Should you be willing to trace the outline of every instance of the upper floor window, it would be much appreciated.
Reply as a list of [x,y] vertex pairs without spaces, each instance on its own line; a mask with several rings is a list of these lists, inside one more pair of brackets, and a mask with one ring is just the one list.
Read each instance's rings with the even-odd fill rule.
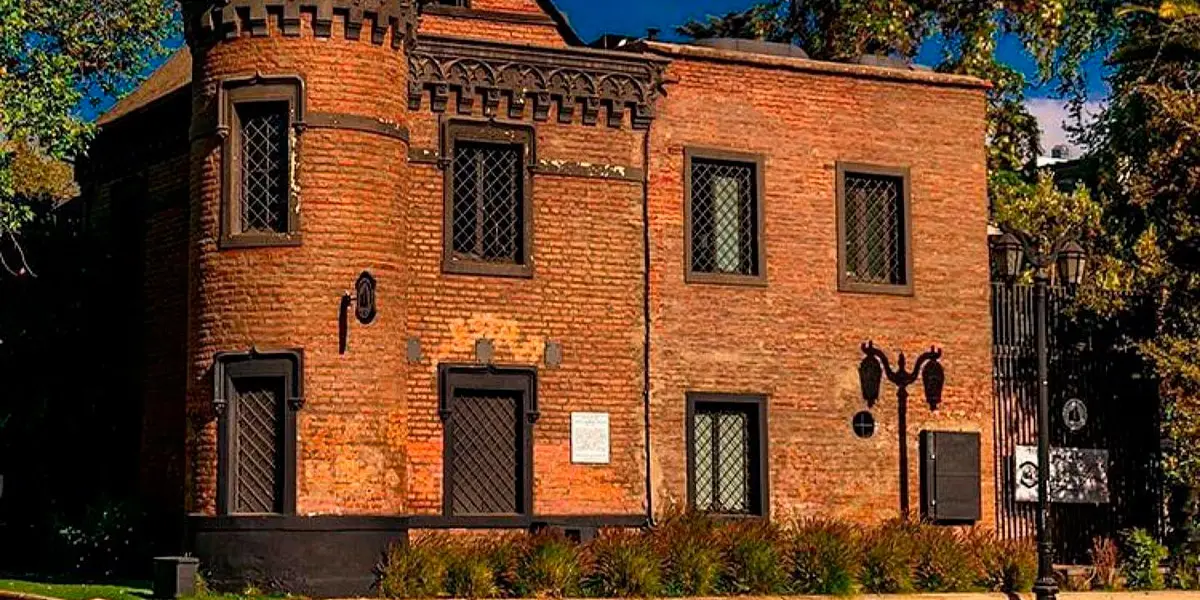
[[696,282],[760,284],[765,281],[762,190],[763,173],[761,157],[735,153],[689,149],[685,155],[685,221],[687,281]]
[[530,276],[532,272],[532,214],[530,165],[532,160],[533,137],[529,128],[469,123],[451,123],[447,128],[448,163],[445,186],[445,270],[458,273],[516,276]]
[[717,514],[766,516],[767,508],[766,426],[765,399],[760,396],[739,396],[708,394],[688,394],[688,485],[690,503],[693,509]]
[[909,174],[907,169],[864,165],[839,164],[837,169],[839,260],[839,289],[844,291],[905,294],[912,294],[912,258],[910,244]]
[[221,242],[223,247],[238,247],[295,244],[299,242],[298,206],[292,184],[295,146],[293,133],[295,124],[301,120],[301,84],[297,78],[262,79],[249,79],[224,82],[221,126],[226,134],[224,149],[224,174]]

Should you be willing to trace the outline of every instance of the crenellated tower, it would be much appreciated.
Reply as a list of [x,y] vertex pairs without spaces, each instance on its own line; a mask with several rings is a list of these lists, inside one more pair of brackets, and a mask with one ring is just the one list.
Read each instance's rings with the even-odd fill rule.
[[[188,40],[194,59],[190,158],[191,206],[189,261],[187,507],[192,514],[400,514],[405,511],[406,445],[404,326],[405,204],[408,188],[407,54],[414,42],[417,16],[414,0],[185,0]],[[355,316],[356,280],[365,271],[377,282],[375,318],[362,324]]]

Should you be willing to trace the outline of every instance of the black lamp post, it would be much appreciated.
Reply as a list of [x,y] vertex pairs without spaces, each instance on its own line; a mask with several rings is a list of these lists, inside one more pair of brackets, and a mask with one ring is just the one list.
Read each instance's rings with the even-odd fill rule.
[[1033,589],[1038,600],[1054,600],[1059,592],[1053,572],[1052,544],[1048,527],[1049,516],[1049,478],[1051,470],[1048,368],[1047,296],[1050,279],[1050,268],[1056,268],[1059,282],[1074,286],[1081,282],[1086,261],[1082,248],[1074,241],[1058,240],[1046,250],[1038,250],[1031,236],[1024,232],[1010,229],[992,245],[993,259],[1003,277],[1010,281],[1016,278],[1026,258],[1034,269],[1035,329],[1038,375],[1037,380],[1038,402],[1038,500],[1036,518],[1038,561],[1038,576]]
[[909,467],[907,433],[907,406],[908,394],[907,387],[921,378],[925,393],[925,397],[932,410],[936,410],[940,403],[945,379],[944,370],[939,361],[943,352],[935,346],[918,357],[911,372],[906,370],[906,358],[903,352],[899,353],[897,362],[898,370],[894,370],[885,354],[869,341],[860,347],[865,355],[859,367],[860,384],[863,395],[869,407],[873,407],[879,397],[881,380],[883,376],[897,386],[900,477],[900,515],[902,519],[909,519]]

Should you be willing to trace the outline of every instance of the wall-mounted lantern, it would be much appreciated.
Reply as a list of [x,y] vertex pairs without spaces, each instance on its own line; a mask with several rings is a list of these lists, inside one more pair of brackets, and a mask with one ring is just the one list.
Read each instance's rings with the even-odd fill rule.
[[887,355],[869,341],[861,345],[861,349],[865,356],[859,367],[860,383],[864,399],[870,407],[878,400],[881,374],[897,386],[897,397],[900,475],[900,514],[903,519],[909,518],[909,469],[907,427],[907,414],[908,386],[921,378],[925,392],[926,399],[932,410],[936,410],[941,401],[945,378],[944,370],[939,361],[943,352],[935,347],[919,356],[911,371],[906,371],[906,358],[903,352],[898,354],[897,369],[893,369]]
[[364,270],[355,281],[353,295],[348,291],[344,293],[341,299],[338,318],[339,328],[339,354],[345,354],[348,349],[348,316],[352,305],[356,319],[363,325],[369,325],[377,318],[376,290],[377,282],[371,273]]

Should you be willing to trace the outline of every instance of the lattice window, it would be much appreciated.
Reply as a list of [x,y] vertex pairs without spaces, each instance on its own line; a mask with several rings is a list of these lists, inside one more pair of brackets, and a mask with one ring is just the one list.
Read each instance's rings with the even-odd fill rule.
[[459,141],[454,148],[452,220],[453,253],[456,257],[481,262],[504,264],[524,264],[525,235],[523,178],[522,173],[523,149],[522,145]]
[[844,176],[844,240],[845,276],[847,281],[867,284],[904,285],[908,282],[905,219],[904,179],[898,176],[846,172]]
[[694,489],[693,506],[699,510],[723,514],[759,514],[762,506],[759,465],[761,460],[757,408],[757,404],[697,403],[692,417],[693,470],[691,474]]
[[690,217],[691,221],[691,268],[692,272],[746,275],[759,275],[759,232],[756,164],[693,157],[691,161]]
[[234,486],[233,513],[283,513],[281,492],[283,459],[284,379],[276,377],[254,377],[234,379],[233,417],[235,421],[234,434],[234,447],[232,451]]
[[240,173],[239,187],[241,232],[270,233],[284,233],[288,232],[289,190],[289,111],[287,102],[255,102],[238,104]]
[[458,390],[452,401],[453,413],[450,420],[449,504],[452,515],[478,515],[515,514],[522,512],[523,450],[522,396],[517,392]]

